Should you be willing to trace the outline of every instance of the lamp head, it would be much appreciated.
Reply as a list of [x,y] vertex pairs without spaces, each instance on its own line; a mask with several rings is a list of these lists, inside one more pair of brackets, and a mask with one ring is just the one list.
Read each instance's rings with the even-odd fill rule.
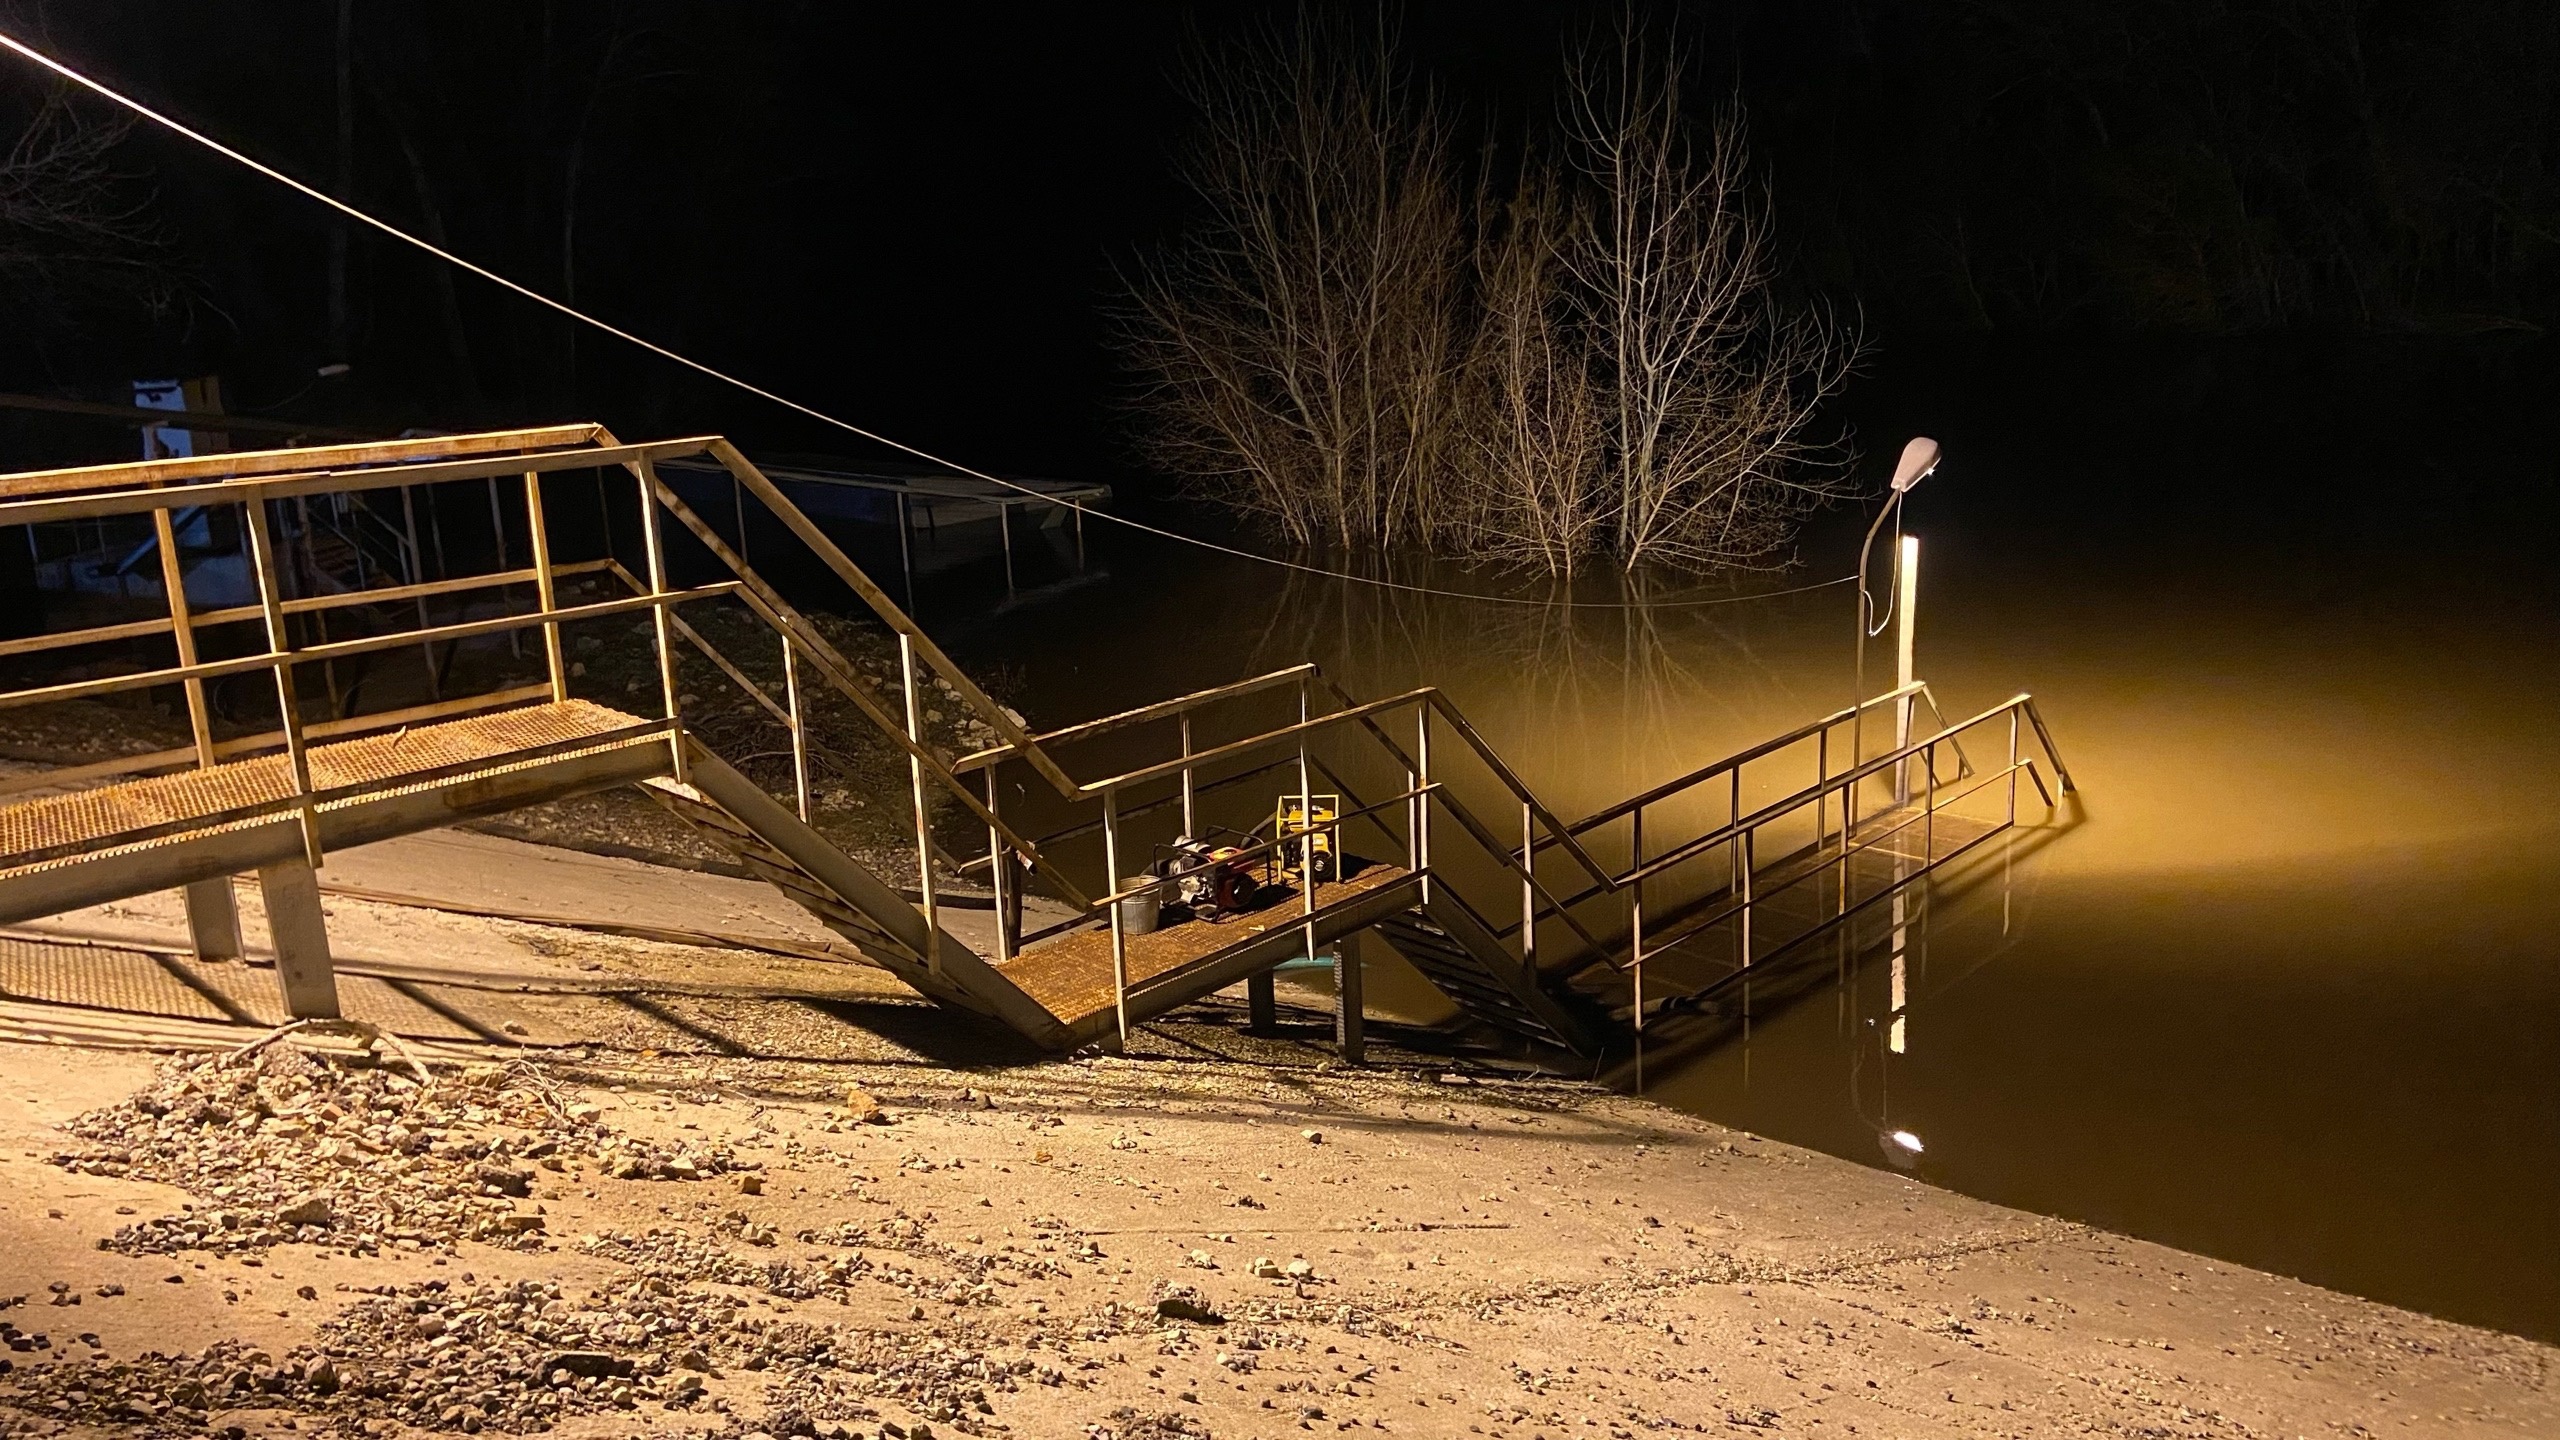
[[1934,471],[1940,461],[1940,447],[1933,438],[1913,437],[1904,447],[1891,483],[1891,488],[1895,493],[1907,492]]
[[1879,1133],[1878,1142],[1886,1162],[1897,1170],[1908,1171],[1916,1169],[1920,1163],[1924,1152],[1924,1146],[1919,1137],[1906,1129]]

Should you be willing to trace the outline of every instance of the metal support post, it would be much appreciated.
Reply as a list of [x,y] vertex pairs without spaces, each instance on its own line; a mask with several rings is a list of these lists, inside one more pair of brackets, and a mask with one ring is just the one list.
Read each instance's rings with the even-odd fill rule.
[[[657,484],[653,466],[643,460],[635,465],[647,578],[652,596],[662,597],[669,594],[661,520],[656,498]],[[650,607],[665,717],[673,722],[681,718],[671,615],[664,602]],[[689,783],[689,766],[681,729],[669,733],[672,778],[679,784]]]
[[792,751],[795,803],[799,819],[805,824],[811,822],[813,810],[802,694],[796,655],[797,646],[787,631],[781,637],[787,710]]
[[2007,795],[2007,822],[2013,827],[2017,822],[2018,719],[2017,708],[2011,707],[2008,717],[2008,770],[2006,783]]
[[[1120,1049],[1126,1051],[1130,1028],[1127,1001],[1128,975],[1127,942],[1121,901],[1108,900],[1117,1042]],[[1116,895],[1119,889],[1119,827],[1116,789],[1106,789],[1103,794],[1103,833],[1107,876],[1106,895]]]
[[[189,602],[184,591],[183,570],[169,510],[164,507],[152,511],[178,664],[182,667],[193,667],[198,660]],[[182,685],[192,735],[201,767],[210,767],[216,762],[205,687],[201,678],[188,678]]]
[[335,1019],[341,1014],[321,899],[313,866],[299,859],[285,859],[258,870],[282,995],[289,1015],[295,1019]]
[[1740,835],[1741,879],[1741,907],[1738,917],[1738,938],[1741,967],[1748,968],[1753,962],[1752,926],[1754,899],[1755,831],[1746,828]]
[[[193,952],[199,960],[237,959],[243,954],[239,917],[230,878],[223,876],[191,883],[182,890]],[[189,603],[184,591],[183,568],[170,511],[165,507],[152,511],[177,659],[181,667],[193,667],[198,661]],[[217,762],[205,688],[201,678],[188,678],[182,685],[199,767],[209,768]]]
[[1342,1063],[1349,1066],[1362,1065],[1365,1059],[1365,1004],[1362,962],[1355,944],[1358,936],[1344,936],[1335,953],[1333,971],[1337,996],[1336,1023],[1337,1052]]
[[290,646],[276,567],[276,553],[263,498],[252,498],[244,505],[252,555],[276,683],[280,715],[280,729],[285,742],[290,779],[299,802],[298,813],[306,860],[315,869],[322,862],[315,810],[311,799],[312,783],[290,656]]
[[[941,969],[937,897],[933,869],[933,846],[922,758],[910,751],[910,776],[919,866],[919,896],[927,927],[928,968],[938,975]],[[919,749],[924,745],[923,715],[912,635],[902,631],[899,637],[900,658],[907,736]],[[1112,888],[1118,888],[1115,868]]]
[[232,877],[219,876],[185,885],[182,892],[193,954],[200,961],[239,959],[245,952]]
[[1522,833],[1521,864],[1521,916],[1520,935],[1521,959],[1524,972],[1534,977],[1536,972],[1536,929],[1534,866],[1534,807],[1525,800],[1521,806]]
[[[1313,920],[1318,882],[1315,859],[1317,830],[1313,812],[1310,756],[1303,728],[1311,717],[1311,688],[1303,678],[1297,685],[1297,713],[1301,728],[1297,759],[1299,786],[1302,937],[1302,954],[1312,962],[1316,957],[1317,936]],[[1338,1053],[1344,1064],[1360,1064],[1363,1052],[1360,974],[1357,961],[1337,953],[1334,965],[1336,983],[1335,1014]],[[1337,827],[1330,842],[1337,875],[1341,873],[1342,860],[1341,833]],[[1280,839],[1275,826],[1275,843]]]
[[1180,803],[1183,837],[1197,838],[1195,771],[1188,761],[1193,752],[1191,715],[1186,711],[1179,716],[1179,727],[1181,755],[1185,762],[1180,775]]
[[[492,475],[487,481],[493,532],[493,546],[496,565],[501,572],[509,568],[502,506],[498,479]],[[522,651],[521,631],[510,629],[506,633],[511,655],[521,659]],[[644,493],[643,502],[645,508],[647,501]]]
[[[1898,750],[1909,745],[1917,698],[1910,688],[1915,682],[1916,605],[1920,541],[1916,535],[1904,535],[1901,542],[1897,579],[1896,684],[1902,693],[1895,702],[1895,745]],[[1910,762],[1906,759],[1895,766],[1895,791],[1897,804],[1908,804],[1911,788],[1907,770]]]
[[[1634,1003],[1632,1028],[1641,1033],[1645,1024],[1644,953],[1644,881],[1638,877],[1631,884],[1630,915],[1630,963]],[[1643,807],[1639,804],[1631,815],[1631,870],[1641,872],[1644,862]]]
[[[540,613],[548,616],[557,610],[555,582],[541,490],[541,472],[528,471],[524,477],[530,540]],[[560,625],[548,620],[541,627],[552,701],[556,703],[568,700]]]
[[999,789],[995,765],[991,764],[984,771],[987,813],[990,819],[988,835],[989,872],[997,923],[997,961],[1000,966],[1012,958],[1020,926],[1020,877],[1014,873],[1014,860],[999,827]]
[[906,596],[906,611],[912,619],[917,611],[913,562],[909,497],[902,492],[897,499],[901,562]]
[[[1727,842],[1729,894],[1740,894],[1743,882],[1743,864],[1739,847]],[[1740,767],[1736,766],[1730,773],[1728,826],[1740,826],[1741,780]]]
[[998,506],[1000,529],[1000,544],[1003,551],[1005,577],[1008,596],[1014,594],[1016,588],[1013,550],[1010,538],[1010,515],[1012,506],[1000,502]]
[[[405,576],[409,584],[416,585],[423,581],[424,557],[421,549],[415,502],[412,487],[402,485],[400,489],[406,545],[403,557]],[[441,687],[432,641],[421,641],[421,647],[431,700],[441,701]],[[423,632],[432,626],[427,599],[422,595],[416,599],[416,611],[420,628]]]
[[1816,793],[1817,827],[1815,841],[1817,849],[1828,838],[1828,738],[1831,727],[1826,723],[1817,735],[1817,782]]
[[[1427,907],[1432,897],[1431,809],[1429,793],[1417,797],[1417,817],[1414,829],[1415,868],[1422,873],[1421,897]],[[1416,788],[1427,791],[1431,783],[1430,723],[1431,708],[1428,701],[1417,704],[1417,728],[1415,757],[1418,781]]]
[[1247,981],[1248,1033],[1258,1036],[1271,1036],[1277,1029],[1275,978],[1271,972],[1263,971],[1250,976]]

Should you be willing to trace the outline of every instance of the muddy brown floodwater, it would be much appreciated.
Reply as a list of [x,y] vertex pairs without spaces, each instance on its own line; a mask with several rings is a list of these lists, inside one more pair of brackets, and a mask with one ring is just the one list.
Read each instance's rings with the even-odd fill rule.
[[[1917,1132],[1932,1182],[2474,1323],[2560,1339],[2560,921],[2553,716],[2560,714],[2550,457],[2489,438],[2463,454],[2429,444],[2435,393],[2358,378],[2351,394],[2294,375],[2260,406],[2218,392],[2226,372],[2191,361],[2168,389],[2028,404],[1987,366],[1868,424],[1871,449],[1925,424],[1947,442],[1948,463],[1913,499],[1909,525],[1923,540],[1919,666],[1954,715],[2034,690],[2086,795],[2070,824],[2018,832],[1915,899],[1904,1052],[1882,1046],[1887,989],[1875,959],[1847,956],[1833,982],[1762,1005],[1717,1043],[1614,1072],[1652,1097],[1716,1120],[1875,1164],[1880,1128]],[[1057,724],[1312,657],[1365,696],[1427,681],[1445,687],[1560,813],[1584,812],[1847,701],[1851,595],[1845,586],[1750,603],[1563,612],[1416,597],[1313,580],[1096,528],[1101,580],[991,619],[927,615],[968,663],[1007,666],[1034,724]],[[1787,586],[1849,570],[1858,516],[1815,524]],[[1417,575],[1468,589],[1506,589],[1502,578],[1442,569]]]

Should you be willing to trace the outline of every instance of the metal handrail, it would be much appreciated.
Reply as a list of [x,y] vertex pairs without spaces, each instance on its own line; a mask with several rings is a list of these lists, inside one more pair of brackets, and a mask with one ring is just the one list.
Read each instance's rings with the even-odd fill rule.
[[[1268,690],[1322,673],[1315,664],[1308,662],[1255,677],[1052,730],[1031,734],[1031,741],[1042,746],[1079,741],[1103,733],[1154,720],[1174,718],[1214,702]],[[957,772],[966,773],[992,765],[1021,753],[1020,748],[1007,744],[973,752],[955,759],[951,767]]]
[[1915,681],[1852,706],[1841,708],[1817,720],[1733,754],[1595,812],[1566,828],[1577,836],[1714,779],[1848,722],[1856,714],[1925,690],[1926,682]]
[[655,442],[411,464],[396,468],[330,469],[209,481],[182,489],[160,488],[108,491],[0,501],[0,527],[148,512],[173,503],[218,504],[511,477],[564,470],[651,464],[657,460],[703,453],[720,443],[709,436]]
[[211,661],[205,661],[26,690],[0,692],[0,709],[73,699],[327,661],[430,641],[454,640],[646,610],[738,591],[736,582],[723,582],[703,587],[550,610],[502,616]]
[[[293,615],[537,583],[537,570],[526,568],[358,591],[281,600],[281,612]],[[148,620],[134,621],[0,641],[0,658],[128,639],[144,639],[171,633],[176,622],[165,616]],[[262,621],[262,607],[251,605],[196,612],[188,620],[194,629]],[[553,565],[554,577],[571,577],[605,572],[617,565],[613,560],[596,560]]]
[[[1808,786],[1680,845],[1651,861],[1632,867],[1622,878],[1622,884],[1650,878],[1748,832],[1756,831],[1784,815],[1835,792],[1846,792],[1863,781],[1891,771],[1957,735],[2016,709],[2022,711],[2032,708],[2032,695],[2022,693],[1929,736]],[[2065,794],[2075,788],[2066,780],[2062,782]]]
[[[2025,773],[2049,806],[2052,798],[2031,756],[2000,769],[1971,777],[1976,782],[1962,790],[1934,797],[1923,809],[1852,844],[1845,837],[1839,855],[1823,862],[1825,867],[1871,851],[1912,826],[1926,824],[1933,814],[2016,773]],[[1758,891],[1748,896],[1730,896],[1721,903],[1675,922],[1674,929],[1649,938],[1651,950],[1667,949],[1757,903],[1818,873],[1818,867],[1789,876],[1767,891]]]
[[315,465],[331,468],[405,464],[422,457],[446,457],[460,454],[515,453],[591,445],[602,429],[590,422],[521,430],[251,451],[227,451],[208,456],[170,458],[140,463],[125,462],[17,473],[0,479],[0,499],[31,498],[67,492],[128,493],[100,488],[104,482],[140,487],[195,486],[204,481],[310,471]]

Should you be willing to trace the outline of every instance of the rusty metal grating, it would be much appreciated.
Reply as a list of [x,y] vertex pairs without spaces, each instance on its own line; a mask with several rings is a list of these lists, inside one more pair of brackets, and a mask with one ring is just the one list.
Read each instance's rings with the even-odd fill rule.
[[[280,753],[222,764],[208,769],[127,782],[0,807],[0,869],[13,868],[10,858],[70,846],[106,847],[125,835],[200,818],[214,829],[240,809],[289,801],[293,794],[288,761]],[[313,747],[308,753],[315,789],[396,788],[409,776],[479,761],[502,762],[518,752],[622,731],[640,723],[627,714],[587,702],[574,700],[498,712]]]

